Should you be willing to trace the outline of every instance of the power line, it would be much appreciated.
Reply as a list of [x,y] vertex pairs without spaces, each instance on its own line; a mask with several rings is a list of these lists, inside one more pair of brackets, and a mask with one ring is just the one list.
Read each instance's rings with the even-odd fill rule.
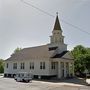
[[80,28],[79,27],[67,22],[61,19],[62,21],[63,22],[68,25],[73,27],[74,28],[78,29],[78,30],[87,34],[90,35],[90,33]]
[[29,3],[24,1],[25,0],[21,0],[22,2],[38,10],[41,12],[43,12],[43,13],[48,15],[52,17],[54,17],[54,15],[52,15],[49,13],[33,5]]
[[[24,1],[25,0],[22,0],[20,1],[34,8],[43,13],[52,17],[56,17],[55,16],[41,9],[37,7],[36,6]],[[79,27],[67,22],[68,21],[66,21],[62,19],[61,20],[61,21],[68,25],[73,27],[74,28],[78,29],[78,30],[87,34],[90,35],[90,33],[80,28]]]

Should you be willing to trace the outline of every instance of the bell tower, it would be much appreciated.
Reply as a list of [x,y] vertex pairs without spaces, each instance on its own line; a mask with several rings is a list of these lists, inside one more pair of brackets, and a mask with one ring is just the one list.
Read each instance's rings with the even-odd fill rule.
[[59,21],[58,14],[57,12],[55,23],[54,26],[52,33],[52,35],[50,37],[50,43],[48,44],[51,51],[52,50],[56,50],[54,49],[58,48],[59,52],[66,51],[67,50],[67,46],[64,42],[64,36],[62,34],[62,29]]
[[59,20],[58,16],[58,12],[57,14],[54,26],[52,33],[52,35],[50,37],[50,43],[58,43],[56,44],[60,43],[64,43],[64,36],[62,35],[62,31]]

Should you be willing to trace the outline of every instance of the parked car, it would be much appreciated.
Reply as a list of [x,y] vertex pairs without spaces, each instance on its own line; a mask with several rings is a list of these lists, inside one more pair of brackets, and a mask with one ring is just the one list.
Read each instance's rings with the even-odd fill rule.
[[33,75],[31,73],[25,72],[21,72],[17,73],[14,77],[14,78],[16,81],[27,82],[32,81]]

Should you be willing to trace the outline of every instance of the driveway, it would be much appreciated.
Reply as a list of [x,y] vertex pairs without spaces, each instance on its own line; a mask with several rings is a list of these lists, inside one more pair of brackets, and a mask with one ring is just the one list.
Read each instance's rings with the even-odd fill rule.
[[[86,86],[82,84],[76,84],[71,82],[75,80],[76,79],[70,79],[72,80],[68,79],[70,80],[66,80],[59,82],[61,81],[56,82],[58,81],[45,81],[41,80],[43,81],[35,80],[31,81],[33,82],[25,83],[21,82],[17,82],[12,78],[4,78],[0,76],[0,90],[90,90],[90,87],[88,86]],[[70,82],[65,82],[68,81]]]

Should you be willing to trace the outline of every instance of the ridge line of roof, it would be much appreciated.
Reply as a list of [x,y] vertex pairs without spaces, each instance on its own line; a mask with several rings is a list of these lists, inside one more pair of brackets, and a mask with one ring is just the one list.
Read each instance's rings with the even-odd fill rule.
[[42,45],[30,47],[23,48],[22,51],[24,49],[35,48],[46,46],[48,46],[47,43],[46,45]]

